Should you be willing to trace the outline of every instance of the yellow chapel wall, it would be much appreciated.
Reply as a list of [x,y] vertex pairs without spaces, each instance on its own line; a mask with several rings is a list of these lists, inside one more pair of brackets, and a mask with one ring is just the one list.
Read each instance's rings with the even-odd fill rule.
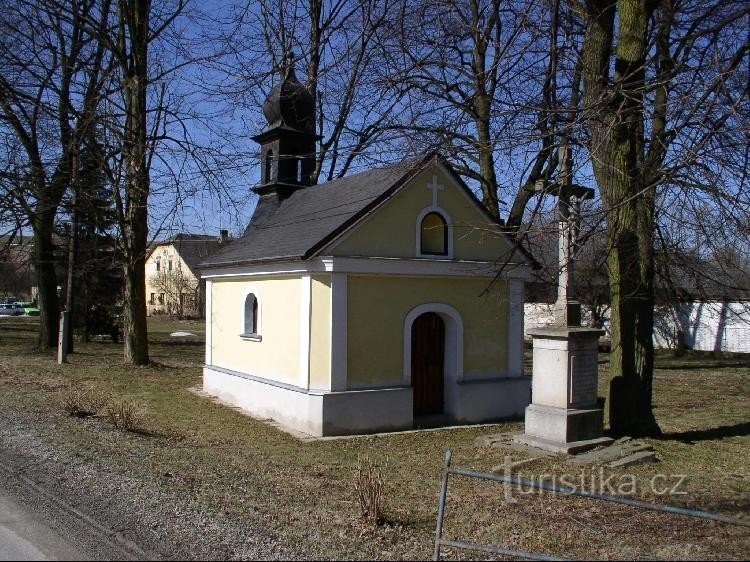
[[416,223],[419,213],[433,203],[433,192],[426,187],[434,175],[444,187],[438,194],[438,206],[447,212],[453,224],[454,259],[492,261],[509,256],[510,245],[469,197],[441,167],[434,165],[421,172],[400,192],[354,229],[351,235],[332,247],[331,254],[335,256],[377,256],[407,258],[416,258]]
[[310,387],[314,389],[330,389],[331,370],[331,274],[317,274],[312,276],[311,302],[310,361]]
[[[211,356],[213,365],[252,375],[300,386],[300,327],[302,280],[300,276],[279,276],[250,280],[216,279],[212,282],[211,295]],[[259,303],[259,318],[261,341],[246,340],[239,336],[243,332],[245,295],[249,292],[257,293]]]
[[350,276],[348,280],[347,317],[348,336],[347,353],[347,375],[349,388],[386,386],[403,384],[404,323],[407,313],[418,305],[428,303],[442,303],[454,307],[462,318],[464,329],[464,378],[490,378],[508,373],[508,285],[506,280],[499,280],[490,287],[491,280],[486,278],[417,278],[394,276]]

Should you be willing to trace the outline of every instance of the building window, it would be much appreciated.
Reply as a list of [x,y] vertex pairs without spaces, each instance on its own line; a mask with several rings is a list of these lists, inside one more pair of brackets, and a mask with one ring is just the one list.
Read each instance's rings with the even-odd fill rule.
[[155,263],[156,272],[159,272],[160,270],[160,260],[156,258]]
[[168,262],[168,270],[171,271],[173,270],[173,264],[172,259],[169,259]]
[[430,212],[423,217],[420,227],[420,253],[426,255],[448,255],[448,228],[445,219],[438,213],[434,212]]
[[273,152],[269,150],[266,154],[265,164],[264,183],[272,183],[272,175],[273,169],[272,171],[273,159]]
[[155,305],[156,303],[156,297],[155,293],[151,293],[150,296],[150,305]]
[[303,171],[303,163],[301,159],[297,159],[297,183],[300,184],[302,183]]
[[159,296],[159,303],[160,305],[164,305],[165,299],[165,293],[160,293]]
[[243,335],[248,336],[254,336],[258,334],[258,300],[254,294],[251,293],[246,296],[244,310],[244,330]]

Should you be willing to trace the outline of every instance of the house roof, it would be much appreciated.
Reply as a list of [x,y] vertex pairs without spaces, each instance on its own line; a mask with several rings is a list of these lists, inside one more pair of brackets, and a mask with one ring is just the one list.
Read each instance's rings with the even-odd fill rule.
[[274,193],[261,196],[252,219],[243,236],[230,246],[210,256],[199,267],[210,267],[264,261],[303,259],[310,257],[358,219],[393,193],[409,179],[418,173],[434,158],[430,155],[367,171],[296,191],[287,198],[279,201]]
[[199,263],[219,250],[228,246],[231,240],[223,240],[216,236],[200,234],[179,233],[165,240],[153,244],[151,252],[161,246],[172,245],[178,253],[182,259],[193,272],[197,274],[197,267]]
[[[436,161],[444,163],[490,223],[495,223],[500,228],[501,224],[489,214],[461,179],[440,156],[431,153],[420,157],[408,159],[388,166],[373,169],[318,185],[294,191],[285,199],[281,200],[273,193],[261,195],[253,217],[242,238],[235,241],[232,245],[213,254],[199,265],[200,269],[262,262],[298,260],[307,259],[315,255],[339,235],[380,204],[397,192],[399,188],[429,165]],[[521,248],[522,257],[533,264],[533,259]]]
[[748,277],[748,263],[734,263],[733,260],[711,259],[704,259],[685,253],[672,252],[658,255],[655,279],[655,288],[657,299],[685,301],[750,301],[750,277]]

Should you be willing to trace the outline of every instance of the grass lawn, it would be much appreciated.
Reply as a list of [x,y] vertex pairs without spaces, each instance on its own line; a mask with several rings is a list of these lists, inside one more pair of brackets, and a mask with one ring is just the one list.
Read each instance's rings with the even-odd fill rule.
[[[77,345],[68,365],[58,366],[49,355],[32,351],[37,321],[27,318],[0,319],[0,424],[0,449],[6,452],[18,447],[20,431],[49,457],[72,458],[92,474],[87,484],[93,491],[100,481],[128,481],[130,488],[146,487],[160,498],[138,509],[173,513],[171,518],[138,530],[139,538],[158,537],[170,554],[191,557],[241,558],[255,537],[270,537],[307,558],[422,559],[431,557],[440,476],[445,449],[453,450],[453,465],[487,472],[507,459],[522,460],[524,453],[473,445],[477,435],[522,430],[521,421],[492,426],[303,442],[265,423],[198,396],[188,389],[200,385],[204,335],[202,323],[150,320],[151,367],[122,366],[122,345],[99,342]],[[651,441],[661,462],[618,470],[566,465],[561,457],[549,457],[520,466],[519,475],[529,477],[568,475],[574,481],[612,475],[614,483],[635,481],[634,497],[746,517],[750,508],[750,357],[689,354],[679,358],[666,354],[658,356],[655,383],[655,412],[665,435]],[[545,494],[519,494],[517,504],[505,501],[501,485],[456,479],[451,482],[445,536],[573,558],[750,558],[750,529]],[[88,388],[136,401],[144,408],[143,434],[112,429],[103,416],[83,420],[66,416],[60,404],[69,387]],[[353,475],[359,458],[367,456],[383,467],[387,515],[383,524],[373,529],[360,520]],[[245,538],[187,518],[186,513],[201,513],[206,519],[249,530]],[[656,495],[648,483],[663,474],[661,482],[675,484],[685,475],[674,495]],[[129,490],[120,489],[102,511],[124,508]],[[600,395],[608,395],[607,355],[600,356]],[[168,334],[176,330],[194,332],[198,337],[174,338]],[[286,555],[281,550],[264,553],[269,557]],[[199,534],[202,547],[190,549]],[[179,536],[169,528],[180,522]],[[445,551],[448,557],[461,556],[456,551]]]

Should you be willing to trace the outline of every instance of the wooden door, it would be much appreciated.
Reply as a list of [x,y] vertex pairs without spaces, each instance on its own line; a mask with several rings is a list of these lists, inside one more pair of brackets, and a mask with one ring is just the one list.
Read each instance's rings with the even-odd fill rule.
[[411,370],[411,378],[414,394],[414,416],[442,414],[444,406],[444,367],[445,327],[443,321],[438,314],[429,312],[419,316],[412,325]]

